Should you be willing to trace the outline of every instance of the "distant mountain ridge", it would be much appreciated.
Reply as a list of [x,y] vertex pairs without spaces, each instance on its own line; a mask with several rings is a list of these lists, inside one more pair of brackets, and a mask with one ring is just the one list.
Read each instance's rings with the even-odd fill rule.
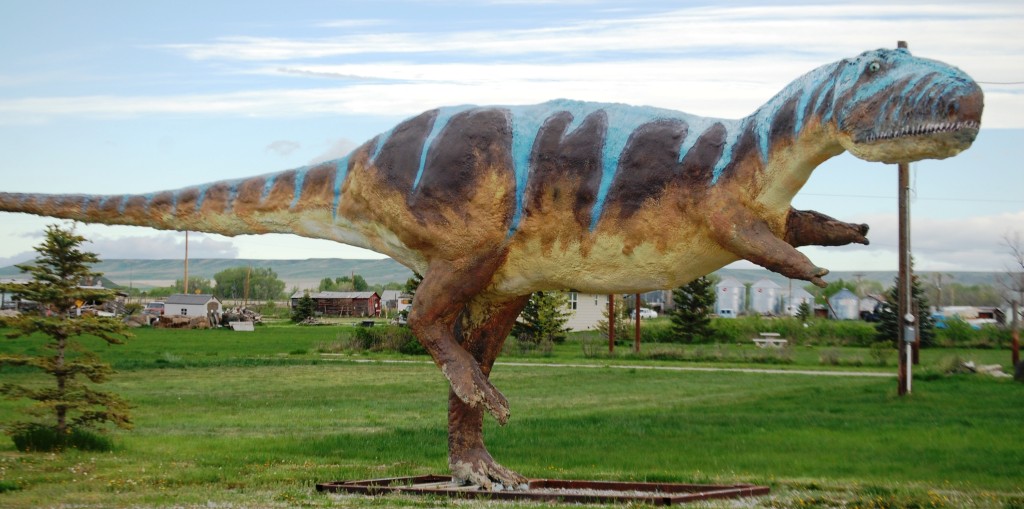
[[[286,283],[287,287],[315,288],[323,278],[337,278],[355,273],[364,277],[368,283],[404,282],[412,276],[412,271],[392,259],[340,259],[315,258],[302,260],[214,259],[189,259],[189,274],[210,279],[218,272],[229,268],[246,266],[270,268]],[[167,286],[184,276],[183,260],[171,260],[111,259],[102,261],[93,267],[108,279],[122,286],[148,287]],[[892,286],[897,271],[835,271],[825,277],[826,281],[855,281],[858,277],[866,281],[878,281],[885,287]],[[725,268],[715,272],[720,277],[733,277],[744,283],[752,283],[766,277],[786,288],[789,284],[788,278],[763,269],[735,269]],[[952,281],[962,285],[995,284],[997,272],[942,272],[953,275]],[[0,268],[0,277],[22,277],[20,271],[14,266]],[[802,288],[809,283],[794,279],[793,286]],[[930,272],[923,271],[918,274],[926,278]]]
[[[404,282],[412,276],[412,271],[392,259],[325,259],[318,258],[302,260],[213,259],[189,259],[189,276],[212,279],[214,274],[230,268],[239,267],[270,268],[286,283],[286,287],[315,288],[324,277],[335,278],[359,273],[369,284],[396,282]],[[184,276],[184,261],[164,259],[159,260],[141,259],[106,259],[93,266],[94,270],[101,273],[108,279],[124,287],[132,286],[141,288],[169,286]],[[23,277],[20,271],[14,266],[0,268],[0,277]]]

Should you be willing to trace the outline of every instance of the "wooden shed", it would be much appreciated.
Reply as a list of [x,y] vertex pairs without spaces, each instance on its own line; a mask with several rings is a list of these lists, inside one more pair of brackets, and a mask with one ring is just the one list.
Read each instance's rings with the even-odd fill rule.
[[[315,309],[317,313],[328,316],[376,317],[381,315],[381,297],[375,292],[340,292],[326,291],[322,292],[309,293],[315,304]],[[300,291],[291,296],[291,303],[294,308],[306,292]]]

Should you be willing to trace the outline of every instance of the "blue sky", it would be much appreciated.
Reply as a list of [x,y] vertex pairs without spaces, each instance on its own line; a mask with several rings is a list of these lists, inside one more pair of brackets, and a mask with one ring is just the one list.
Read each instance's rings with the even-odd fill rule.
[[[0,24],[0,189],[20,192],[141,193],[287,169],[338,156],[404,118],[436,106],[459,104],[532,104],[560,97],[655,106],[733,119],[747,115],[798,76],[822,64],[907,39],[912,53],[959,66],[981,83],[987,98],[982,130],[974,147],[955,158],[914,164],[913,245],[919,270],[1001,270],[1009,260],[1000,237],[1024,229],[1024,180],[1018,151],[1024,144],[1024,2],[612,2],[572,0],[288,2],[38,1],[9,4]],[[836,270],[887,270],[896,268],[896,171],[894,166],[866,163],[845,154],[820,166],[793,205],[872,225],[871,247],[803,248],[817,264]],[[233,238],[198,234],[190,236],[190,256],[262,258],[377,257],[374,253],[333,243],[279,235]],[[182,258],[184,234],[140,228],[82,225],[79,230],[94,242],[89,247],[105,258]],[[0,213],[0,265],[25,261],[51,219]]]

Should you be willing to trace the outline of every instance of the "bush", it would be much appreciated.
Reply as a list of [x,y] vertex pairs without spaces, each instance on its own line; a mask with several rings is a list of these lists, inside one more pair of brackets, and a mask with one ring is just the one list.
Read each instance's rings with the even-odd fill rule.
[[360,327],[355,329],[349,341],[349,348],[353,350],[365,350],[379,352],[396,352],[409,355],[425,355],[427,352],[415,337],[411,330],[405,327],[391,325],[384,327]]
[[883,341],[879,341],[872,344],[869,351],[870,356],[878,366],[886,366],[889,360],[896,351],[890,342]]
[[966,345],[972,342],[975,332],[971,325],[958,317],[951,317],[945,321],[945,328],[941,329],[939,335],[945,345],[955,346]]
[[529,338],[516,338],[512,337],[507,340],[504,345],[502,350],[503,354],[518,356],[535,356],[548,357],[552,356],[554,343],[551,339],[543,339],[538,343]]
[[714,342],[748,344],[762,332],[771,332],[778,333],[792,344],[815,346],[858,346],[867,347],[874,343],[875,329],[871,324],[862,321],[810,320],[806,324],[795,318],[788,317],[774,318],[765,318],[757,316],[729,319],[717,318],[711,323],[716,335],[705,342]]
[[69,433],[60,433],[55,428],[38,424],[30,424],[15,430],[10,434],[17,450],[24,452],[58,452],[68,449],[76,449],[86,451],[110,451],[114,447],[111,439],[97,433],[80,428],[71,429]]

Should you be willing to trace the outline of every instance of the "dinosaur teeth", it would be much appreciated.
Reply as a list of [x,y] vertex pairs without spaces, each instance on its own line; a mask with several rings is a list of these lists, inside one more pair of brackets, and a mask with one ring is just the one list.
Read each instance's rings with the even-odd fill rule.
[[907,126],[894,130],[890,130],[878,133],[871,133],[863,136],[863,142],[871,142],[894,139],[905,136],[911,136],[953,131],[964,129],[978,129],[980,125],[977,121],[956,121],[954,122],[932,122],[911,126]]

